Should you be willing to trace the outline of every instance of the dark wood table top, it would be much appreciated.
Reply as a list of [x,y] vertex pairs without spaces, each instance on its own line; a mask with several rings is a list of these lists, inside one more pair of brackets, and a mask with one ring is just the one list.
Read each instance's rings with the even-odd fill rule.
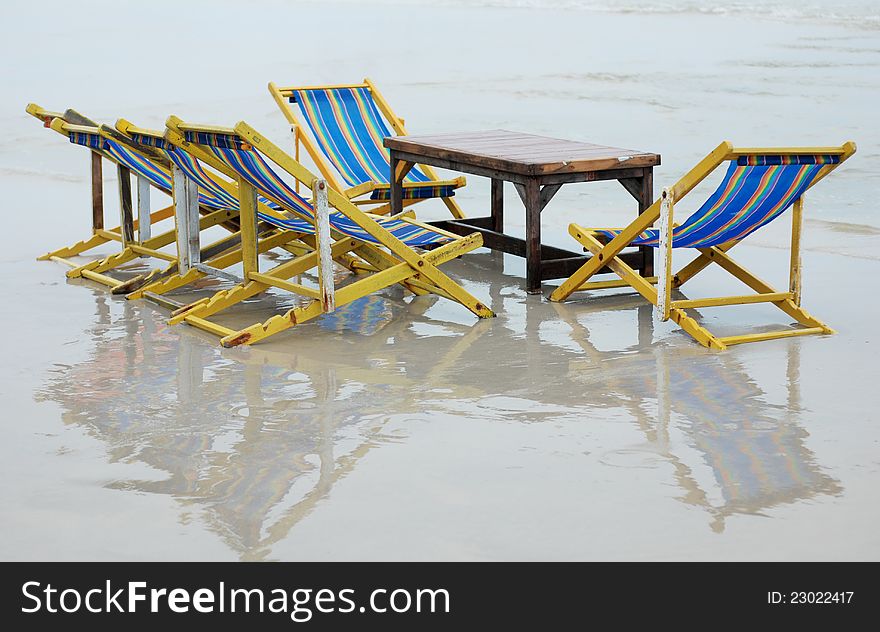
[[660,155],[651,153],[504,130],[483,131],[428,135],[388,137],[384,139],[384,146],[392,150],[413,154],[426,158],[434,158],[529,176],[590,172],[615,169],[652,167],[660,164]]

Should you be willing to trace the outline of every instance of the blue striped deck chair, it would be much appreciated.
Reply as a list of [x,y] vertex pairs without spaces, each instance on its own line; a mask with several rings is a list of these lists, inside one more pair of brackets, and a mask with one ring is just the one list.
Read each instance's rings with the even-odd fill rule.
[[[221,336],[221,345],[228,347],[254,343],[390,286],[401,284],[417,294],[433,293],[461,304],[479,317],[492,317],[492,311],[439,269],[439,265],[481,246],[483,238],[477,233],[463,238],[405,217],[390,218],[364,213],[344,195],[331,187],[247,124],[240,121],[234,129],[189,124],[170,116],[165,137],[196,157],[208,155],[238,175],[241,216],[244,282],[180,309],[171,318],[171,324],[184,322]],[[298,231],[303,220],[313,226],[316,242],[316,250],[284,262],[265,272],[261,272],[253,237],[254,227],[260,220],[284,229],[294,225]],[[301,297],[306,303],[244,329],[233,330],[207,318],[273,287]],[[337,289],[333,261],[341,254],[355,254],[360,262],[352,266],[359,274],[350,276]],[[311,189],[315,204],[298,195],[290,181],[299,181]],[[283,212],[261,210],[257,202],[257,194],[275,203]],[[289,279],[317,270],[317,286]]]
[[[357,204],[370,204],[372,213],[385,215],[390,209],[390,154],[383,144],[383,138],[394,135],[406,135],[403,119],[397,116],[373,83],[367,78],[362,83],[350,85],[278,87],[270,81],[269,90],[291,127],[295,142],[295,157],[298,161],[300,146],[304,147],[312,160],[333,188],[344,193]],[[455,218],[464,218],[464,213],[453,198],[456,189],[466,185],[463,177],[442,181],[429,165],[416,165],[405,177],[403,187],[404,207],[428,199],[441,199]],[[297,104],[305,126],[291,106],[292,102]]]
[[[80,265],[61,259],[73,267],[66,273],[69,278],[85,277],[111,286],[111,292],[115,294],[135,292],[133,298],[138,298],[139,287],[176,272],[181,264],[181,253],[188,253],[187,245],[179,240],[180,232],[176,227],[153,236],[139,229],[138,239],[134,239],[132,228],[151,225],[149,191],[155,189],[175,199],[180,197],[180,189],[175,183],[175,163],[167,151],[133,143],[131,139],[105,126],[99,127],[74,125],[55,118],[50,124],[52,128],[68,137],[71,143],[83,146],[118,165],[121,182],[130,181],[130,175],[134,173],[138,180],[139,223],[133,220],[129,191],[127,195],[130,204],[125,204],[126,193],[121,196],[124,202],[120,204],[123,221],[121,235],[123,248],[114,254]],[[189,259],[210,259],[238,245],[237,200],[223,189],[215,178],[207,173],[197,164],[190,166],[201,175],[191,199],[196,216],[191,224],[196,237],[199,232],[220,225],[232,234],[190,255]],[[155,269],[127,280],[120,280],[108,275],[108,272],[140,257],[150,257],[170,263],[165,270]],[[160,212],[163,219],[177,215],[179,205],[173,204]],[[168,252],[162,249],[177,242],[177,253]]]
[[[672,320],[704,346],[721,351],[734,344],[811,334],[831,334],[833,330],[801,308],[801,238],[804,193],[856,152],[856,144],[851,141],[837,147],[736,148],[725,140],[672,187],[664,189],[662,195],[632,223],[623,229],[600,229],[571,224],[568,232],[594,256],[555,290],[550,297],[554,301],[566,300],[574,291],[632,287],[653,304],[662,320]],[[727,251],[756,231],[779,217],[790,207],[792,212],[790,275],[788,292],[779,292],[733,260]],[[716,336],[686,313],[688,309],[771,302],[797,322],[798,327],[723,337]],[[671,290],[679,287],[714,262],[749,287],[755,294],[672,301]],[[673,221],[673,206],[724,162],[729,163],[726,173],[714,193],[680,226]],[[628,246],[647,246],[659,249],[658,277],[643,278],[617,256]],[[695,249],[699,254],[693,261],[676,273],[672,270],[672,253],[675,248]],[[609,269],[622,280],[590,282],[592,276]],[[651,227],[659,220],[659,228]]]
[[[178,255],[167,268],[140,287],[128,294],[128,299],[147,298],[176,309],[183,306],[161,296],[173,290],[177,290],[206,276],[211,276],[240,281],[238,277],[223,270],[241,262],[241,236],[237,222],[239,210],[238,186],[233,175],[228,181],[217,173],[223,174],[223,168],[210,171],[203,162],[165,140],[162,132],[137,127],[125,119],[118,119],[115,129],[102,125],[101,132],[105,138],[113,139],[137,149],[159,155],[170,164],[175,197],[175,237]],[[305,221],[293,221],[283,229],[261,221],[257,228],[257,247],[260,253],[278,248],[298,256],[312,249],[310,245],[299,241],[303,236],[313,234],[313,227]],[[231,212],[235,220],[235,233],[202,247],[198,236],[208,222],[206,217],[199,218],[201,203],[197,204],[185,194],[186,187],[191,187]],[[268,212],[278,208],[274,203],[258,196],[258,204]]]
[[[115,228],[104,229],[103,160],[117,167],[118,181],[124,184],[128,182],[128,187],[119,186],[120,208],[131,206],[130,176],[133,172],[138,179],[138,196],[144,195],[144,188],[154,187],[167,193],[162,181],[157,184],[156,174],[152,173],[154,166],[144,165],[143,169],[150,169],[150,174],[140,173],[141,165],[137,158],[121,152],[123,162],[103,148],[103,144],[97,140],[89,147],[91,160],[90,173],[92,195],[91,236],[68,246],[56,249],[40,256],[37,260],[52,260],[63,263],[75,269],[79,266],[68,258],[84,253],[108,242],[132,241],[136,230],[138,243],[142,244],[149,239],[152,225],[172,216],[174,210],[171,206],[152,212],[146,217],[131,217],[127,226],[125,221]],[[52,112],[32,103],[26,107],[26,112],[41,121],[46,128],[51,128],[55,119],[67,124],[97,128],[98,123],[72,109],[62,112]],[[91,269],[87,275],[93,280],[120,289],[119,281]],[[155,166],[160,171],[170,166],[166,163]],[[139,198],[138,211],[145,207]],[[65,137],[70,137],[65,131],[58,129]],[[83,276],[75,272],[74,276]]]
[[[112,294],[125,293],[145,282],[160,271],[155,270],[123,280],[110,276],[107,272],[142,256],[149,256],[172,261],[175,255],[160,251],[162,247],[174,242],[174,230],[169,230],[155,236],[151,235],[151,226],[174,215],[173,205],[151,213],[150,204],[150,190],[157,190],[164,194],[172,196],[172,180],[169,163],[160,156],[145,154],[104,136],[97,126],[70,123],[70,119],[86,122],[85,118],[69,109],[64,115],[64,119],[56,117],[49,122],[49,127],[68,138],[71,143],[85,147],[90,150],[92,156],[93,194],[93,237],[71,247],[59,249],[41,257],[63,263],[71,267],[67,272],[68,278],[87,278],[110,287]],[[101,162],[104,158],[117,167],[119,179],[121,226],[111,231],[103,229],[103,196],[95,193],[102,190],[102,173]],[[206,216],[203,222],[205,226],[224,225],[231,230],[236,229],[227,223],[236,216],[222,201],[205,192],[199,192],[198,201],[200,212]],[[68,259],[108,241],[120,242],[123,248],[116,253],[81,265]],[[132,174],[137,179],[138,217],[133,216],[131,181]]]

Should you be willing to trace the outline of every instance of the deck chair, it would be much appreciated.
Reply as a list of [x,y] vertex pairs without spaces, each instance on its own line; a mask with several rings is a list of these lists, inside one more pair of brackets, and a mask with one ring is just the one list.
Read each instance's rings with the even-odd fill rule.
[[[174,174],[177,168],[168,151],[136,145],[124,135],[112,132],[112,128],[75,125],[56,119],[49,124],[59,133],[67,135],[72,143],[85,146],[120,165],[122,182],[129,180],[132,172],[138,177],[139,224],[135,224],[130,204],[125,203],[126,195],[122,195],[121,213],[122,217],[121,250],[106,257],[81,265],[56,257],[73,267],[66,273],[69,278],[85,277],[110,286],[113,294],[130,292],[143,284],[168,272],[157,269],[124,282],[106,273],[141,257],[151,257],[169,262],[170,267],[176,267],[181,250],[179,242],[177,253],[167,252],[161,249],[175,242],[180,231],[170,229],[152,237],[148,231],[139,230],[138,239],[134,238],[134,225],[148,227],[150,189],[156,189],[180,201],[181,191]],[[238,233],[238,202],[208,174],[201,170],[202,178],[197,188],[193,189],[192,201],[199,211],[191,229],[197,232],[219,224],[233,234],[207,247],[203,257],[208,258],[235,246]],[[162,211],[162,219],[173,216],[177,219],[179,204],[174,204]]]
[[[108,138],[117,139],[147,151],[158,153],[171,163],[175,205],[175,237],[177,253],[167,268],[127,295],[127,299],[148,298],[173,309],[184,306],[161,296],[167,292],[180,288],[206,276],[219,277],[237,281],[241,279],[223,270],[241,261],[242,237],[238,221],[239,205],[237,184],[234,179],[225,180],[215,172],[209,172],[203,162],[165,140],[162,132],[137,127],[125,119],[118,119],[115,129],[102,125],[101,134]],[[283,229],[261,222],[257,227],[255,235],[257,251],[261,253],[278,248],[298,256],[311,251],[313,240],[308,239],[307,232],[312,228],[303,221],[300,227],[307,230],[293,230],[294,226]],[[201,204],[191,191],[203,192],[235,213],[235,232],[202,248],[199,237],[205,223],[205,217],[199,218]],[[261,199],[259,203],[274,206],[269,200]]]
[[[140,245],[150,239],[151,226],[173,215],[172,205],[150,213],[149,202],[149,189],[157,186],[155,181],[158,176],[149,166],[141,165],[138,159],[123,151],[108,151],[99,140],[89,147],[91,156],[92,222],[92,236],[68,246],[56,249],[40,256],[37,260],[53,260],[77,269],[77,264],[68,259],[109,242],[133,242],[136,231]],[[104,229],[103,170],[103,159],[117,166],[122,223],[114,229]],[[39,120],[48,128],[52,128],[52,122],[57,119],[63,123],[89,127],[93,133],[99,124],[70,108],[63,113],[49,111],[31,102],[25,110]],[[118,280],[91,270],[83,276],[109,286],[118,292],[125,290]],[[131,175],[133,171],[137,178],[138,206],[138,218],[131,217]],[[55,130],[70,138],[67,132],[56,125]],[[129,287],[136,279],[125,283]],[[156,167],[161,171],[163,166]]]
[[[406,135],[404,120],[396,115],[388,103],[369,79],[364,79],[363,83],[350,85],[279,87],[270,82],[269,90],[291,127],[295,142],[295,159],[299,161],[301,144],[333,188],[344,193],[357,204],[379,205],[369,209],[376,214],[386,214],[390,209],[390,165],[389,152],[383,145],[383,138],[394,135]],[[403,185],[404,207],[426,199],[440,198],[455,218],[464,218],[464,213],[453,198],[456,189],[465,185],[464,177],[442,181],[430,166],[417,165],[405,177]],[[291,103],[297,103],[305,126],[291,107]]]
[[[801,263],[800,244],[803,216],[803,194],[857,151],[851,140],[839,147],[777,148],[735,148],[725,140],[672,187],[664,189],[662,195],[632,223],[623,229],[597,229],[571,224],[568,232],[594,256],[552,293],[551,300],[563,301],[576,291],[630,286],[652,303],[662,320],[671,319],[704,346],[719,350],[735,344],[809,334],[831,334],[833,330],[801,308]],[[734,261],[727,252],[751,234],[780,216],[789,207],[793,208],[789,288],[787,292],[778,291]],[[689,309],[762,302],[773,303],[801,326],[796,328],[723,337],[717,337],[685,312]],[[672,301],[671,290],[680,287],[713,262],[754,290],[755,294]],[[673,221],[673,206],[724,162],[730,162],[727,171],[717,190],[680,226]],[[628,246],[649,246],[660,249],[658,278],[643,278],[617,256]],[[695,248],[700,254],[676,274],[672,269],[672,248]],[[607,267],[620,277],[620,281],[589,282],[590,277]],[[659,228],[650,228],[659,219]]]
[[[417,222],[409,218],[387,218],[364,213],[345,196],[334,189],[245,123],[241,122],[232,129],[187,124],[174,116],[168,119],[169,137],[182,136],[182,147],[211,155],[239,175],[244,281],[230,289],[224,290],[177,311],[170,320],[172,324],[184,322],[221,336],[221,344],[227,347],[254,343],[389,286],[402,283],[418,294],[433,293],[460,303],[479,317],[492,317],[492,311],[436,267],[481,246],[483,238],[477,233],[464,238]],[[261,272],[253,239],[254,227],[259,220],[269,222],[281,228],[293,226],[300,231],[303,220],[311,225],[317,240],[317,250],[284,262],[265,272]],[[307,299],[305,304],[246,328],[236,331],[209,320],[211,316],[271,288],[284,290]],[[360,274],[336,289],[332,264],[334,257],[351,252],[364,261],[359,267]],[[275,168],[311,188],[315,205],[296,193]],[[258,212],[257,194],[281,206],[285,214]],[[318,288],[311,287],[288,279],[317,268]],[[433,248],[423,255],[416,248]]]
[[[130,137],[107,126],[100,127],[76,126],[55,119],[51,124],[56,131],[68,135],[72,143],[86,145],[138,175],[139,185],[138,197],[141,215],[149,211],[149,191],[151,187],[172,196],[175,202],[162,217],[173,215],[177,226],[181,215],[181,201],[188,200],[197,210],[189,225],[180,230],[172,229],[153,236],[139,232],[138,239],[123,239],[123,248],[118,252],[80,266],[69,262],[74,267],[66,274],[72,278],[83,276],[111,286],[111,293],[134,293],[135,297],[145,296],[137,287],[160,280],[176,273],[181,264],[181,255],[187,269],[200,267],[205,260],[222,267],[223,255],[230,261],[229,254],[240,248],[240,235],[238,227],[238,203],[233,194],[236,190],[234,184],[225,182],[208,172],[186,155],[164,147],[138,143]],[[150,257],[169,262],[164,270],[156,269],[127,281],[119,281],[106,273],[140,257]],[[297,236],[289,232],[280,238],[270,226],[268,231],[260,231],[266,248],[280,246],[295,254],[301,254],[309,248],[304,245],[289,243]],[[231,234],[195,252],[188,246],[191,241],[198,243],[197,233],[217,225],[225,227]],[[122,204],[123,236],[134,233],[124,228],[133,223],[129,207]],[[184,173],[193,173],[195,185],[188,196],[182,180]],[[182,306],[148,293],[148,297],[173,309]],[[177,252],[167,252],[161,249],[176,242]],[[149,222],[143,221],[141,225],[148,226]]]
[[[237,248],[219,248],[228,242],[220,241],[201,250],[198,231],[186,230],[186,226],[195,220],[194,209],[183,204],[178,213],[178,249],[182,257],[180,265],[173,266],[127,296],[130,300],[145,297],[176,309],[183,306],[161,298],[166,293],[183,288],[207,276],[220,277],[240,283],[243,279],[223,270],[244,261],[240,232],[234,235]],[[196,186],[213,191],[235,209],[239,210],[238,173],[212,154],[187,141],[178,129],[161,132],[136,127],[121,118],[117,123],[116,131],[127,135],[138,145],[154,148],[165,153],[174,164],[176,177],[181,181],[181,187]],[[277,203],[258,194],[256,198],[256,253],[262,254],[278,247],[298,256],[315,249],[315,226],[305,219],[287,217]],[[354,257],[342,253],[332,257],[336,262],[355,273],[361,272]],[[214,180],[206,173],[203,164],[228,177],[232,181]],[[216,258],[206,263],[205,254]]]

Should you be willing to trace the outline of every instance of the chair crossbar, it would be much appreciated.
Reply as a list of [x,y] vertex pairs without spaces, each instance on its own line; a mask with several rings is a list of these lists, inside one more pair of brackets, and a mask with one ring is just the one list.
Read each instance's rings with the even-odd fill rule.
[[821,334],[828,333],[825,328],[819,327],[810,327],[806,328],[791,329],[732,336],[722,337],[717,339],[727,346],[746,343],[753,342],[807,335]]
[[792,299],[793,295],[789,292],[774,292],[761,294],[721,297],[714,297],[698,299],[692,299],[671,301],[670,306],[673,308],[685,309],[733,305],[746,304],[752,304],[766,302],[779,302],[785,300]]

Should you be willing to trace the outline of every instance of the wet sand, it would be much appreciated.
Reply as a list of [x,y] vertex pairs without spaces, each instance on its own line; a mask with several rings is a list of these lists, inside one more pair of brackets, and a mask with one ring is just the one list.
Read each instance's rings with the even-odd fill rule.
[[[209,98],[180,77],[143,76],[138,92],[51,74],[53,58],[46,51],[7,73],[0,162],[7,206],[0,250],[4,359],[0,366],[4,434],[0,449],[0,559],[366,560],[713,559],[734,560],[879,559],[880,438],[874,370],[877,303],[867,280],[878,277],[878,231],[863,212],[876,185],[876,128],[867,126],[863,102],[849,102],[842,120],[829,116],[833,105],[820,99],[787,124],[777,99],[741,95],[742,113],[713,111],[714,85],[699,87],[722,62],[703,59],[684,76],[696,107],[673,95],[674,111],[652,104],[653,95],[621,79],[607,82],[615,103],[574,100],[557,90],[592,91],[594,79],[560,80],[548,95],[535,58],[502,77],[490,61],[464,63],[482,45],[475,35],[502,10],[513,35],[556,14],[498,9],[445,9],[460,19],[461,45],[446,61],[421,59],[438,81],[403,79],[392,66],[389,43],[360,37],[353,20],[340,28],[354,39],[326,53],[326,59],[261,40],[242,62],[219,50],[224,72],[203,60],[194,65],[211,79],[235,69],[232,88]],[[499,317],[478,323],[465,309],[440,299],[385,291],[253,348],[221,349],[213,337],[185,326],[169,327],[162,308],[114,297],[87,281],[66,282],[60,265],[33,261],[36,255],[87,233],[86,153],[20,112],[30,99],[50,108],[74,107],[110,120],[118,114],[155,127],[167,112],[228,124],[242,117],[286,140],[284,125],[264,87],[265,82],[362,75],[365,66],[415,131],[509,127],[661,152],[665,162],[655,175],[658,183],[676,176],[725,135],[753,143],[782,124],[772,142],[785,143],[798,128],[836,143],[853,136],[864,154],[815,189],[805,260],[805,306],[840,332],[834,336],[780,340],[709,352],[654,314],[640,298],[620,291],[583,295],[561,306],[523,292],[523,261],[480,250],[445,267],[473,293],[486,300]],[[623,190],[593,184],[563,190],[547,210],[548,241],[570,247],[566,223],[588,215],[615,224],[635,214]],[[761,22],[751,29],[757,43],[775,51],[779,45],[850,35],[847,47],[876,48],[876,34],[833,25]],[[786,227],[775,226],[735,251],[742,262],[778,286],[787,283]],[[657,21],[704,27],[699,37],[748,25],[747,20],[630,14],[577,17],[599,37]],[[775,307],[757,306],[703,312],[706,325],[723,335],[789,324]],[[689,298],[738,290],[723,272],[712,272],[686,286]],[[472,177],[460,200],[467,212],[480,215],[487,204],[487,183]],[[233,319],[246,322],[290,301],[281,294],[248,304]],[[69,38],[67,27],[49,19],[40,26],[23,6],[16,16],[31,29]],[[796,70],[806,93],[828,73],[847,71],[820,67]],[[622,73],[648,54],[644,49],[598,65]],[[512,189],[506,193],[510,231],[521,229],[521,209]],[[86,60],[97,43],[84,40],[67,63]],[[852,89],[852,77],[825,88],[840,97]],[[410,16],[437,17],[441,10],[410,6]],[[103,55],[99,70],[119,69],[124,61]],[[326,19],[341,10],[304,5]],[[107,179],[108,223],[116,183]],[[269,3],[291,21],[303,14]],[[390,22],[401,19],[388,6],[379,9]],[[232,16],[232,5],[220,4],[220,15]],[[100,46],[122,41],[111,32]],[[141,261],[123,274],[145,270]],[[753,115],[765,107],[770,121]]]

